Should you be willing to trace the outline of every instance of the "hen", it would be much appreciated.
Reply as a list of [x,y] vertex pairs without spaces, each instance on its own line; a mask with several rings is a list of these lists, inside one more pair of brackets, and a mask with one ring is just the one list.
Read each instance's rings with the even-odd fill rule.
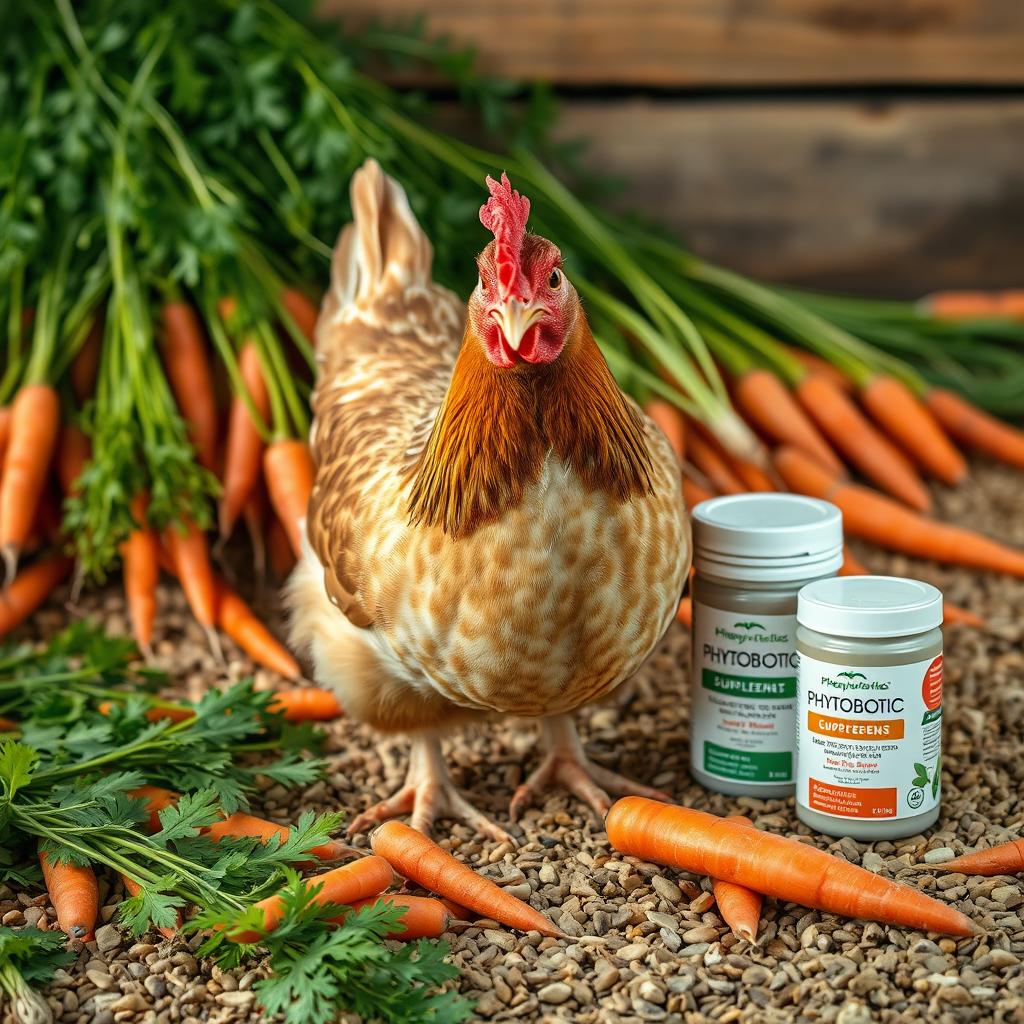
[[356,817],[352,830],[410,811],[413,826],[428,832],[436,816],[453,816],[494,837],[509,838],[453,788],[442,756],[439,738],[454,726],[496,714],[540,717],[546,756],[512,799],[513,820],[539,790],[558,782],[603,814],[613,792],[663,796],[587,760],[570,713],[610,692],[638,669],[671,623],[689,569],[690,541],[677,461],[663,435],[618,388],[590,332],[578,295],[562,271],[559,249],[526,229],[530,203],[503,181],[487,180],[491,195],[479,216],[495,236],[478,258],[479,280],[467,306],[431,280],[432,250],[399,186],[370,160],[352,178],[353,221],[340,234],[316,333],[319,369],[310,446],[318,469],[308,509],[305,551],[288,587],[292,641],[309,654],[318,681],[335,689],[348,713],[382,731],[409,733],[412,745],[408,777],[400,791]]

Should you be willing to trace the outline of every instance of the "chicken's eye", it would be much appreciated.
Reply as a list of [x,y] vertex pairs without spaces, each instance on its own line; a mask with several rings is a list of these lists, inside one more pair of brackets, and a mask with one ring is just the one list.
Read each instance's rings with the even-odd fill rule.
[[560,287],[562,280],[562,272],[557,268],[552,270],[548,283],[550,288],[554,290]]

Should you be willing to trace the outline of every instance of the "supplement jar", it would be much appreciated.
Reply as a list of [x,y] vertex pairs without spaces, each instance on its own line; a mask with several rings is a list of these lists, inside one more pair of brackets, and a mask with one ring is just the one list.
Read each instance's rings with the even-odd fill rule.
[[860,576],[817,581],[803,588],[799,594],[797,640],[799,656],[797,782],[796,802],[798,817],[817,832],[866,840],[892,839],[920,834],[938,818],[941,785],[942,595],[934,586],[915,580],[890,577]]
[[718,497],[702,502],[693,511],[694,559],[691,694],[691,774],[704,786],[727,794],[766,797],[790,795],[794,789],[797,665],[795,646],[797,593],[807,582],[835,575],[842,563],[842,524],[839,509],[823,501],[790,494],[758,493]]

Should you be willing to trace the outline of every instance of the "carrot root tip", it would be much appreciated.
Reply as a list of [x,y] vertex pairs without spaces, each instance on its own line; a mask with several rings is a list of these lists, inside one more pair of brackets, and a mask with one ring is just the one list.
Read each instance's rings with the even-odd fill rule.
[[17,573],[19,557],[19,550],[17,546],[13,544],[6,544],[1,551],[4,568],[4,587],[9,586],[14,580]]
[[204,629],[211,652],[219,666],[224,667],[226,663],[222,645],[219,637],[214,627],[205,625]]

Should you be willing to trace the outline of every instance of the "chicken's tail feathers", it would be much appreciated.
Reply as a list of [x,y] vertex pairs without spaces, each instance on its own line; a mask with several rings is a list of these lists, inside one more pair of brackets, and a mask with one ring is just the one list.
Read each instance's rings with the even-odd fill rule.
[[350,188],[354,221],[342,228],[332,256],[331,286],[325,305],[326,317],[340,316],[351,306],[365,306],[387,290],[429,285],[432,262],[432,247],[411,209],[405,192],[395,180],[384,173],[377,161],[370,158],[353,175]]

